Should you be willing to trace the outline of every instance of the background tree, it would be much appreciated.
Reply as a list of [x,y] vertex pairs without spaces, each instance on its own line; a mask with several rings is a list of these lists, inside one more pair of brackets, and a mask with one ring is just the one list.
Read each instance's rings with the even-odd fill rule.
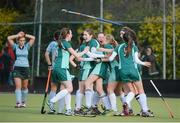
[[[0,23],[9,23],[14,22],[19,15],[16,11],[12,10],[2,9],[0,9]],[[7,40],[7,35],[8,37],[9,33],[11,33],[14,28],[12,27],[14,26],[6,25],[0,25],[0,52],[3,46]]]
[[[162,17],[156,16],[158,17],[148,17],[144,19],[144,22],[146,23],[141,24],[140,29],[139,33],[138,31],[138,36],[141,41],[145,41],[140,43],[143,45],[150,45],[153,47],[154,51],[157,56],[157,59],[160,64],[163,64],[163,43],[163,34],[162,29],[163,31]],[[172,24],[172,15],[171,13],[168,17],[167,15],[167,22],[166,31],[167,29],[166,38],[166,46],[167,50],[166,54],[167,58],[166,60],[167,68],[167,78],[171,79],[173,75],[173,65],[172,61],[173,51],[173,43]],[[178,22],[176,25],[176,62],[177,78],[180,78],[180,64],[178,64],[180,61],[180,59],[178,59],[180,56],[180,25]],[[176,21],[180,20],[180,8],[178,7],[176,7]],[[156,22],[160,22],[162,24],[160,24]]]

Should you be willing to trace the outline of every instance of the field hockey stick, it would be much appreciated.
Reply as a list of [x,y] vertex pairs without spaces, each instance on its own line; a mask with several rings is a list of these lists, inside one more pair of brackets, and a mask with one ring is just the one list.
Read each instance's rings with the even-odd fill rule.
[[81,13],[73,11],[65,10],[67,9],[62,9],[61,11],[66,13],[73,14],[86,17],[97,20],[98,21],[100,21],[113,24],[121,26],[123,26],[123,24],[119,22],[114,21],[101,18],[100,18],[93,16]]
[[41,110],[41,114],[45,114],[47,112],[43,109],[45,108],[45,104],[48,91],[49,85],[51,74],[51,70],[48,70],[48,78],[47,79],[45,92],[43,101]]
[[174,117],[173,113],[170,107],[167,102],[166,102],[164,98],[160,92],[157,88],[153,81],[151,79],[150,81],[151,83],[159,95],[163,101],[165,105],[165,106],[167,109],[171,118],[175,118]]

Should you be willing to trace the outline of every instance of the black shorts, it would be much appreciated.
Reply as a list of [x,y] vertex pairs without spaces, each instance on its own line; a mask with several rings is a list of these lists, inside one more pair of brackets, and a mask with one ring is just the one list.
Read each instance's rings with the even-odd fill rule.
[[30,77],[30,71],[29,67],[16,67],[15,65],[13,72],[13,78],[21,78],[23,80],[31,78]]

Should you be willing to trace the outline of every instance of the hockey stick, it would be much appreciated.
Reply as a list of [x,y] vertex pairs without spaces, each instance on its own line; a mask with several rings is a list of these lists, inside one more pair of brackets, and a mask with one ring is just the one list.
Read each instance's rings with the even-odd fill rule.
[[48,78],[46,83],[46,87],[44,97],[41,110],[41,114],[45,114],[47,112],[43,109],[45,108],[45,104],[48,91],[49,85],[51,74],[51,70],[48,70]]
[[173,113],[170,107],[167,102],[166,102],[164,98],[160,92],[157,88],[155,84],[154,84],[152,80],[150,80],[151,83],[159,95],[163,101],[165,105],[165,106],[167,109],[171,118],[175,118],[174,117]]
[[102,18],[100,18],[93,16],[81,13],[73,11],[65,10],[67,9],[63,9],[60,11],[67,13],[73,14],[86,17],[97,20],[98,21],[100,21],[113,24],[121,26],[123,26],[123,24],[118,22],[113,21],[104,19]]

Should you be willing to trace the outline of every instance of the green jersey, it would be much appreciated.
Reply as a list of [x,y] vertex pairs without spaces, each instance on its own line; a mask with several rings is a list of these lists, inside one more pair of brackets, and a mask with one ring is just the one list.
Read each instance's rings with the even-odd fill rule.
[[[110,63],[110,67],[111,69],[119,65],[118,64],[118,63],[116,59],[115,59],[111,62]],[[109,49],[114,49],[114,47],[110,44],[106,44],[105,43],[104,48]]]
[[[85,48],[86,47],[86,43],[82,43],[79,48],[78,51],[78,52],[82,52]],[[82,60],[80,63],[81,68],[83,68],[84,62]],[[85,58],[86,56],[86,54],[85,54],[81,57]]]
[[123,43],[119,45],[115,48],[115,52],[119,55],[119,69],[125,69],[135,67],[137,70],[137,64],[135,63],[134,56],[135,52],[138,52],[138,48],[136,47],[134,43],[133,43],[131,51],[127,57],[125,53],[126,52],[125,49],[127,47],[127,43]]
[[[93,39],[90,40],[90,41],[86,43],[87,44],[85,45],[90,47],[90,52],[92,47],[99,48],[100,46],[99,42],[97,40]],[[94,61],[89,62],[91,61],[89,61],[85,61],[87,62],[83,62],[83,69],[90,69],[94,67],[95,65]],[[84,56],[83,54],[83,58],[87,58],[89,57],[85,54]],[[84,47],[80,50],[83,51],[85,47]]]
[[54,69],[59,68],[64,68],[68,69],[69,67],[69,60],[70,54],[68,50],[68,48],[71,48],[72,47],[70,43],[68,41],[64,40],[62,40],[61,43],[61,47],[58,48],[58,53],[56,58],[55,59],[54,65]]

